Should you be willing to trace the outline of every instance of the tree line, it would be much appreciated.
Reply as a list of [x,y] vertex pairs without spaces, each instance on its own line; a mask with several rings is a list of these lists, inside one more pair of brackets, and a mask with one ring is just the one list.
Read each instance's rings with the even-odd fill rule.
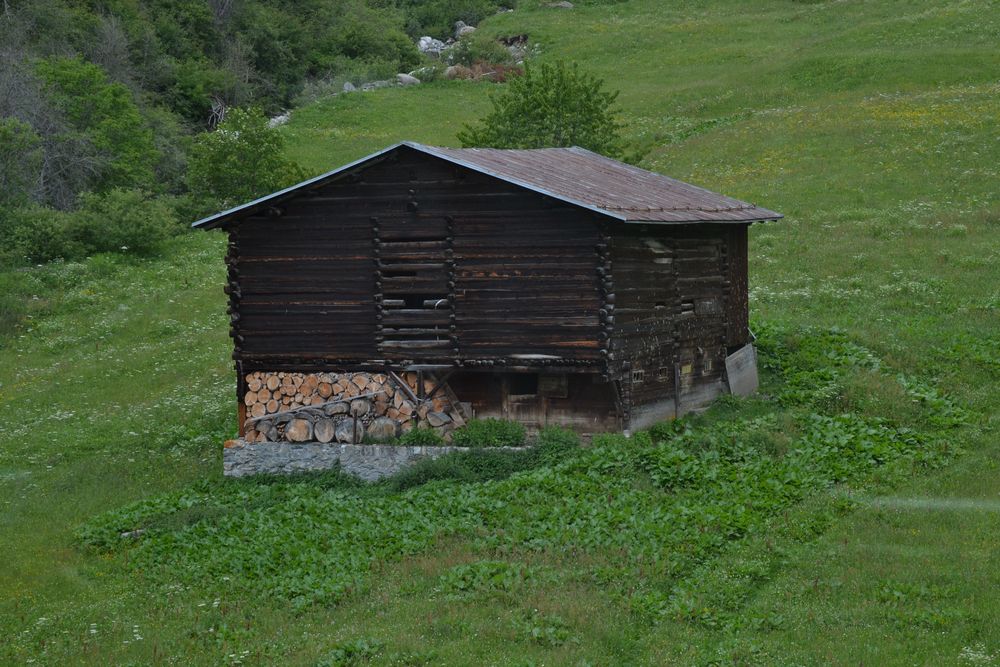
[[[4,0],[0,8],[0,259],[6,264],[78,257],[109,250],[151,251],[164,236],[174,232],[169,221],[190,220],[225,203],[204,161],[219,158],[220,137],[208,138],[229,110],[248,107],[231,118],[230,125],[261,135],[265,116],[289,107],[308,81],[326,78],[359,79],[386,77],[414,68],[422,59],[413,42],[421,35],[448,36],[456,19],[473,24],[511,2],[491,0],[79,0]],[[118,221],[132,233],[106,234],[93,226],[115,212],[131,212],[128,220]],[[302,172],[274,154],[267,156],[280,186]],[[264,148],[275,149],[273,137]]]

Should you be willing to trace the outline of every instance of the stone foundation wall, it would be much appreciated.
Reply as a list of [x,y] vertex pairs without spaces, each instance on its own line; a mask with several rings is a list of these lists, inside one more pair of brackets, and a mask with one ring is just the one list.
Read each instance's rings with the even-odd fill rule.
[[381,373],[324,373],[254,372],[245,376],[247,388],[242,399],[248,411],[243,426],[243,440],[248,443],[308,442],[337,443],[387,442],[416,426],[433,428],[448,441],[452,430],[465,423],[445,392],[440,390],[430,399],[419,398],[434,391],[435,381],[425,378],[423,392],[419,390],[417,373],[403,373],[400,378],[405,386]]
[[326,470],[339,466],[343,472],[354,475],[366,481],[375,481],[394,474],[423,459],[439,457],[451,452],[469,450],[465,447],[439,446],[360,445],[315,442],[301,443],[275,442],[253,443],[238,440],[230,441],[224,449],[223,460],[224,476],[239,477],[257,474],[288,474]]

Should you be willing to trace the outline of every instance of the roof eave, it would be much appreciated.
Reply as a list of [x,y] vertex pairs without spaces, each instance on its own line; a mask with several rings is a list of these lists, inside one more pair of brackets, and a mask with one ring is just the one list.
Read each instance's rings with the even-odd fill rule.
[[287,195],[306,189],[310,186],[323,182],[363,164],[376,159],[402,146],[406,142],[400,142],[381,150],[358,159],[352,162],[320,175],[251,201],[204,218],[191,224],[191,228],[210,229],[223,225],[238,214],[242,213],[249,214],[252,210],[282,199]]
[[768,215],[758,217],[746,218],[704,219],[706,218],[674,220],[628,218],[625,222],[629,224],[670,225],[701,224],[750,224],[762,222],[773,222],[781,219],[785,216],[771,211]]

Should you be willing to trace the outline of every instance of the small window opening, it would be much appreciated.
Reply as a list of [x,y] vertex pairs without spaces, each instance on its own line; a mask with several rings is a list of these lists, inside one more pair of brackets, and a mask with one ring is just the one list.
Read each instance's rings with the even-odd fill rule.
[[510,395],[536,395],[538,392],[539,376],[537,373],[521,373],[510,376]]
[[642,383],[644,380],[644,370],[632,370],[632,382],[635,384]]
[[658,310],[667,308],[665,301],[657,301],[655,304],[654,308]]
[[668,366],[661,366],[658,370],[658,379],[669,379],[672,373],[672,369]]

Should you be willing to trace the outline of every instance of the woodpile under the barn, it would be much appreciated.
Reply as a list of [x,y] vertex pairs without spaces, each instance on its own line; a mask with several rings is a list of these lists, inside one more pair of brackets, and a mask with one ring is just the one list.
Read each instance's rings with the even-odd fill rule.
[[242,398],[247,413],[243,423],[246,442],[338,442],[342,443],[389,442],[414,427],[432,428],[447,440],[451,431],[464,423],[460,407],[453,403],[434,380],[413,372],[403,373],[394,377],[381,373],[335,373],[253,372],[245,376],[246,390]]

